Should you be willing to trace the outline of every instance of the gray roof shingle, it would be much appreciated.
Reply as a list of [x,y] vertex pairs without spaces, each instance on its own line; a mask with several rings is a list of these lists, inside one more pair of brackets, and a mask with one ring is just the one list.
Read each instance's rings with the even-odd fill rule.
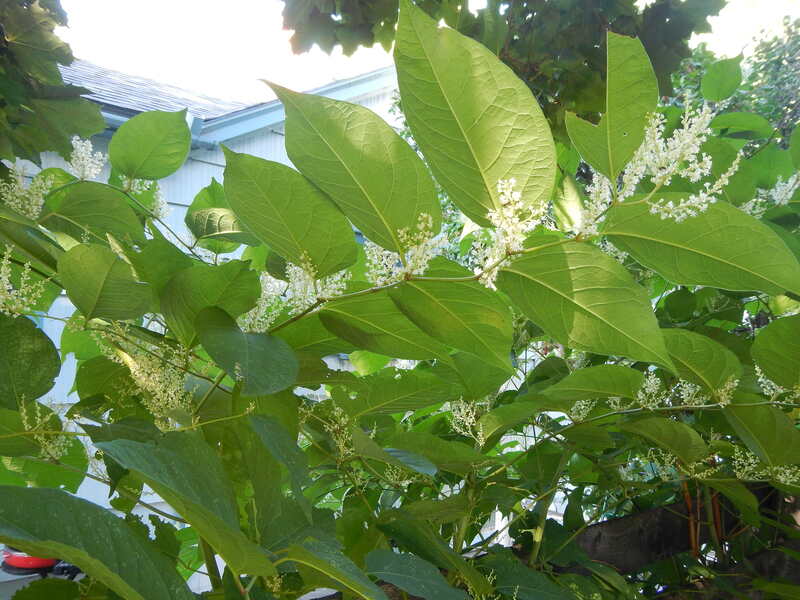
[[153,110],[177,111],[186,108],[194,116],[205,120],[246,108],[248,104],[232,101],[222,100],[145,78],[122,73],[84,61],[75,59],[69,66],[61,66],[62,76],[67,83],[86,88],[92,92],[85,97],[105,106],[128,110],[132,113]]

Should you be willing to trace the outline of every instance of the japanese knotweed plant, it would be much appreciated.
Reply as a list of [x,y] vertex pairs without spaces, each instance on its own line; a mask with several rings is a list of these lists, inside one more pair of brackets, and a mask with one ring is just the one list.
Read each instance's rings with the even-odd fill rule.
[[[209,598],[297,598],[313,588],[336,588],[348,598],[529,599],[663,597],[777,594],[793,588],[754,556],[773,551],[792,562],[796,551],[779,552],[796,533],[784,501],[800,492],[800,435],[795,424],[800,395],[799,135],[787,151],[774,145],[756,115],[723,113],[719,95],[695,111],[659,107],[657,81],[640,41],[609,32],[605,111],[592,121],[568,114],[569,141],[556,142],[530,90],[484,46],[437,24],[404,0],[395,50],[401,105],[419,154],[379,117],[364,107],[272,86],[286,110],[286,147],[294,168],[225,148],[224,183],[209,182],[186,213],[190,239],[167,226],[158,182],[181,168],[192,144],[184,113],[149,112],[132,117],[113,134],[106,157],[78,138],[67,170],[46,169],[27,182],[17,170],[0,186],[0,477],[0,540],[32,554],[61,557],[82,567],[88,579],[59,586],[71,598],[192,599],[184,579],[198,570],[210,576]],[[56,347],[40,327],[54,299],[63,292],[75,308]],[[48,395],[67,355],[76,357],[75,403]],[[86,477],[107,485],[114,513],[71,495]],[[458,211],[461,244],[442,234],[441,192]],[[716,70],[707,87],[728,88],[728,68]],[[30,589],[47,598],[54,583],[43,580]],[[138,516],[143,506],[154,514],[146,525]],[[96,181],[109,161],[109,181]]]

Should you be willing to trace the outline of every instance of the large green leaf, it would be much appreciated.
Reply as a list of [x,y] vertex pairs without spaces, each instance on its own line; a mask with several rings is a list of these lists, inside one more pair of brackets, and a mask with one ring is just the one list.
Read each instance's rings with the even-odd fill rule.
[[287,260],[299,265],[310,263],[314,268],[318,277],[329,275],[351,265],[357,258],[357,244],[351,227],[342,213],[322,192],[296,171],[282,164],[225,149],[226,164],[224,181],[226,198],[234,212],[259,239]]
[[672,365],[645,290],[634,282],[627,270],[615,260],[592,245],[578,242],[568,242],[540,248],[515,260],[500,271],[497,281],[498,289],[508,294],[516,305],[533,321],[559,342],[576,349],[610,355],[620,355],[639,360],[658,363],[671,369]]
[[37,456],[40,451],[40,446],[31,435],[26,435],[26,429],[19,411],[6,408],[0,408],[0,456]]
[[250,415],[249,420],[250,426],[257,436],[264,448],[271,454],[272,458],[285,466],[289,474],[294,499],[303,510],[309,520],[311,519],[311,507],[303,493],[303,489],[309,482],[308,468],[306,456],[287,431],[275,417],[260,415]]
[[195,432],[173,432],[165,435],[152,444],[123,439],[95,443],[97,447],[107,453],[123,467],[134,472],[180,514],[187,519],[198,532],[232,568],[241,573],[271,576],[276,572],[263,550],[247,539],[240,529],[235,497],[228,482],[220,459],[211,447]]
[[769,465],[792,464],[800,462],[800,432],[796,428],[793,420],[775,406],[744,406],[740,404],[751,404],[765,401],[761,396],[740,392],[736,392],[733,403],[723,409],[725,417],[741,439],[763,462]]
[[312,313],[283,327],[274,331],[273,335],[285,340],[295,351],[321,357],[339,353],[347,353],[356,349],[353,344],[342,339],[333,334],[323,325],[318,313]]
[[446,544],[432,527],[426,521],[413,518],[399,511],[383,511],[378,526],[383,532],[395,540],[401,548],[409,550],[422,559],[432,563],[440,568],[457,572],[468,582],[472,590],[480,594],[489,594],[492,588],[487,579],[462,557]]
[[212,358],[232,377],[242,383],[242,393],[247,396],[255,396],[274,393],[285,389],[296,381],[299,365],[293,351],[282,339],[262,333],[246,333],[241,330],[234,319],[223,310],[214,306],[200,310],[195,320],[195,326],[200,342]]
[[410,232],[416,228],[420,213],[427,213],[432,219],[433,233],[438,233],[441,223],[441,210],[432,179],[420,157],[381,117],[364,107],[323,97],[296,93],[279,86],[271,85],[286,109],[286,150],[294,165],[330,197],[361,232],[378,245],[401,253],[407,246],[401,238],[400,231],[405,229]]
[[168,325],[182,344],[190,346],[196,336],[195,323],[197,315],[202,309],[214,306],[222,309],[234,318],[250,310],[255,304],[260,292],[259,276],[256,272],[249,269],[249,263],[235,260],[216,266],[197,264],[176,273],[164,287],[160,295],[162,312]]
[[555,584],[544,574],[528,567],[516,558],[508,556],[504,561],[499,556],[488,561],[488,565],[494,573],[496,578],[495,586],[496,591],[510,597],[515,597],[519,600],[572,600],[576,596],[571,592]]
[[[469,352],[506,371],[512,372],[510,356],[513,332],[511,312],[506,302],[497,294],[475,281],[446,282],[442,281],[407,281],[389,290],[389,296],[405,315],[422,330],[434,338],[459,350]],[[435,259],[426,275],[440,277],[461,277],[473,275],[468,270],[444,259]]]
[[384,549],[375,549],[366,556],[366,567],[368,572],[379,579],[393,584],[410,594],[418,597],[436,600],[468,600],[465,592],[449,585],[436,566],[411,554],[399,553]]
[[98,580],[127,600],[192,600],[194,596],[181,578],[168,558],[162,554],[156,545],[136,533],[121,519],[102,507],[58,490],[1,486],[0,491],[3,501],[0,505],[0,540],[35,556],[54,556],[79,566],[87,575]]
[[616,397],[634,399],[644,380],[644,375],[635,369],[619,365],[599,365],[576,370],[563,379],[543,391],[544,394],[555,399],[573,401],[588,399]]
[[703,335],[683,329],[665,329],[663,333],[666,346],[671,357],[681,378],[703,386],[708,392],[714,392],[723,388],[730,379],[739,379],[742,371],[741,365],[733,352],[717,342]]
[[251,234],[243,231],[242,225],[233,213],[227,201],[224,188],[213,176],[211,182],[197,193],[185,213],[184,222],[195,237],[199,246],[218,254],[227,253],[235,251],[241,243],[252,243],[258,246],[258,240]]
[[48,198],[38,222],[50,230],[66,233],[76,240],[81,240],[89,234],[94,241],[105,241],[107,232],[120,240],[130,240],[138,242],[144,240],[143,227],[123,193],[102,183],[83,181],[66,188]]
[[800,314],[777,319],[758,332],[752,347],[751,353],[756,362],[769,379],[788,389],[793,389],[800,384]]
[[713,102],[719,102],[729,97],[738,87],[742,80],[742,74],[740,66],[742,55],[733,58],[725,59],[716,62],[709,66],[703,76],[701,83],[701,93],[706,100]]
[[442,470],[458,474],[463,476],[471,470],[492,460],[463,442],[444,440],[435,435],[425,432],[408,431],[396,435],[386,442],[387,447],[411,452],[421,455],[429,460]]
[[446,358],[449,352],[444,345],[415,326],[395,305],[385,290],[375,293],[371,293],[329,302],[320,313],[320,318],[324,326],[335,335],[351,343],[359,348],[397,358],[412,359]]
[[58,259],[58,276],[66,291],[69,298],[87,319],[96,317],[116,320],[133,319],[140,317],[150,308],[151,300],[150,287],[145,283],[136,280],[130,266],[105,246],[94,244],[80,244],[73,247]]
[[459,386],[443,380],[430,372],[418,369],[405,371],[390,369],[384,369],[374,374],[356,380],[351,393],[340,403],[346,412],[356,418],[366,415],[404,413],[458,398],[464,392]]
[[[686,285],[702,285],[730,290],[756,290],[774,294],[790,291],[800,294],[800,264],[784,243],[769,227],[726,202],[715,202],[704,212],[680,223],[651,214],[646,204],[620,205],[611,209],[607,216],[604,231],[615,246],[630,253],[637,261],[660,274],[671,282]],[[660,198],[677,200],[686,196],[676,193],[660,193]]]
[[621,430],[637,434],[671,452],[688,465],[703,459],[708,455],[709,449],[698,433],[691,427],[679,421],[661,417],[648,417],[620,425]]
[[437,29],[437,23],[409,1],[402,0],[396,40],[395,57],[403,110],[413,134],[437,179],[449,196],[471,220],[488,226],[487,212],[499,207],[498,181],[513,179],[525,202],[536,206],[550,199],[555,177],[555,149],[547,122],[529,88],[485,46],[450,29]]
[[333,545],[309,537],[303,543],[290,545],[287,555],[292,561],[308,566],[322,573],[340,584],[346,589],[368,600],[387,600],[386,595],[348,558]]
[[44,395],[53,387],[55,378],[59,374],[60,364],[58,353],[53,343],[47,335],[37,327],[31,319],[22,316],[14,317],[0,314],[0,406],[12,410],[17,410],[19,403],[23,401],[32,401]]
[[542,411],[540,403],[521,400],[495,408],[481,416],[478,422],[478,427],[486,440],[484,446],[488,448],[492,447],[506,431],[523,423],[527,423],[531,417]]
[[162,179],[175,172],[181,167],[189,153],[191,141],[191,134],[186,121],[187,110],[175,112],[151,111],[138,114],[122,124],[113,136],[109,144],[109,159],[114,168],[130,178],[150,180]]
[[655,112],[658,99],[658,84],[646,50],[639,40],[607,31],[607,42],[606,110],[597,126],[568,112],[565,121],[570,138],[585,161],[612,181],[619,175],[644,140],[644,130],[650,113]]

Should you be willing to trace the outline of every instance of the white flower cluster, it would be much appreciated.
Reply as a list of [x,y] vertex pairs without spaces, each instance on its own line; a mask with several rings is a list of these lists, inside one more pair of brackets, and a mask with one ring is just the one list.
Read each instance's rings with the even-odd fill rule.
[[731,375],[723,385],[723,386],[715,390],[714,395],[718,404],[725,407],[731,403],[733,395],[738,387],[740,380]]
[[338,461],[343,461],[351,456],[354,452],[351,428],[352,424],[350,418],[342,408],[334,403],[330,415],[330,421],[325,421],[324,428],[331,437],[335,447]]
[[19,273],[19,277],[16,287],[13,283],[13,274],[11,266],[12,249],[6,245],[0,264],[0,313],[9,316],[32,312],[36,303],[45,291],[45,280],[32,281],[30,264],[26,262]]
[[21,401],[19,405],[19,412],[24,430],[32,434],[33,440],[39,445],[41,457],[57,460],[67,453],[70,445],[70,437],[61,433],[50,433],[56,424],[61,425],[52,412],[46,411],[44,406],[38,402],[29,402]]
[[404,250],[402,258],[399,253],[386,250],[368,240],[364,244],[366,256],[366,276],[369,281],[378,287],[401,281],[410,275],[419,275],[423,274],[430,260],[440,252],[440,241],[433,230],[433,218],[427,213],[420,213],[415,229],[403,228],[397,232],[399,240]]
[[[187,348],[155,345],[136,345],[123,341],[124,330],[100,334],[95,339],[104,355],[111,360],[127,367],[137,390],[128,390],[128,393],[141,392],[142,404],[154,416],[156,425],[163,430],[170,429],[176,412],[191,412],[193,395],[192,390],[186,388],[190,352]],[[119,390],[123,395],[126,390]]]
[[282,297],[287,287],[286,283],[273,277],[267,271],[260,274],[261,293],[254,308],[247,313],[239,317],[238,321],[241,328],[245,331],[256,333],[266,333],[286,305],[286,301]]
[[619,249],[606,239],[603,239],[598,246],[601,251],[615,259],[618,262],[622,264],[627,260],[628,254],[627,252]]
[[153,205],[150,211],[156,219],[165,219],[169,213],[169,208],[161,188],[158,182],[149,180],[139,179],[135,179],[122,175],[120,181],[124,190],[131,194],[141,194],[153,192]]
[[105,154],[93,151],[93,146],[90,140],[82,140],[78,136],[74,136],[71,141],[73,149],[67,166],[69,171],[77,178],[83,180],[91,180],[97,177],[102,171],[105,165],[107,158]]
[[0,182],[0,203],[12,210],[24,216],[34,220],[38,218],[41,213],[45,200],[46,195],[54,183],[51,177],[43,176],[34,177],[26,188],[24,170],[20,165],[16,164],[10,168],[10,180]]
[[596,405],[596,400],[577,400],[569,410],[568,415],[573,422],[580,422],[586,419]]
[[769,379],[764,373],[762,369],[756,364],[755,367],[755,372],[759,386],[763,394],[771,398],[774,398],[779,395],[787,392],[788,390]]
[[647,459],[660,478],[664,481],[669,481],[673,478],[678,460],[675,455],[667,451],[657,448],[649,448],[647,455]]
[[754,198],[741,205],[740,209],[756,218],[761,218],[768,209],[777,206],[783,206],[789,203],[789,202],[800,187],[800,173],[795,173],[784,181],[782,177],[778,177],[777,181],[774,187],[768,190],[762,189],[758,189]]
[[453,430],[460,435],[474,439],[481,447],[486,441],[482,426],[479,422],[478,404],[474,402],[456,401],[449,404],[450,414],[449,422]]
[[710,400],[708,396],[701,393],[701,387],[698,385],[688,381],[680,380],[675,387],[675,392],[677,393],[680,404],[684,406],[701,406],[707,404]]
[[303,265],[287,264],[286,270],[288,281],[286,292],[286,298],[289,305],[291,314],[296,314],[305,310],[312,306],[321,299],[329,299],[341,295],[344,291],[351,276],[350,272],[344,270],[320,279],[316,279],[316,270],[308,260],[304,260]]
[[613,191],[610,181],[604,176],[596,172],[594,172],[592,182],[586,187],[587,197],[584,205],[581,210],[580,222],[574,233],[584,237],[590,237],[598,234],[600,225],[604,214],[611,204],[613,199]]
[[669,397],[669,392],[665,390],[661,380],[653,373],[648,373],[645,377],[644,381],[641,387],[637,392],[636,401],[641,407],[651,410],[657,408],[665,403]]
[[500,180],[497,184],[499,207],[488,212],[487,217],[493,226],[489,243],[480,242],[476,243],[477,259],[478,266],[475,270],[476,274],[480,273],[480,282],[493,289],[498,270],[509,256],[523,250],[526,237],[536,227],[547,219],[547,204],[533,206],[525,204],[521,193],[513,190],[517,180],[512,178],[507,180]]
[[767,465],[761,462],[757,456],[750,451],[737,446],[732,461],[733,469],[738,479],[748,481],[765,481],[774,480],[785,485],[800,485],[800,465]]
[[383,474],[383,478],[393,486],[399,488],[404,488],[413,483],[417,480],[417,476],[399,465],[387,464],[385,467]]

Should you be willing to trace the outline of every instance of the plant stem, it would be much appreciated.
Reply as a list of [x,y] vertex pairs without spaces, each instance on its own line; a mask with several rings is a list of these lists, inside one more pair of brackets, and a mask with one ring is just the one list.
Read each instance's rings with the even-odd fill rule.
[[571,452],[564,452],[562,455],[555,473],[551,482],[551,491],[542,497],[538,503],[536,508],[538,512],[536,525],[532,532],[533,540],[533,544],[530,555],[528,559],[528,565],[533,566],[536,562],[541,549],[544,535],[544,528],[548,512],[554,498],[557,492],[557,485],[563,471],[572,454]]
[[201,537],[199,540],[200,547],[208,575],[213,591],[222,590],[222,582],[216,560],[214,551],[205,539]]

